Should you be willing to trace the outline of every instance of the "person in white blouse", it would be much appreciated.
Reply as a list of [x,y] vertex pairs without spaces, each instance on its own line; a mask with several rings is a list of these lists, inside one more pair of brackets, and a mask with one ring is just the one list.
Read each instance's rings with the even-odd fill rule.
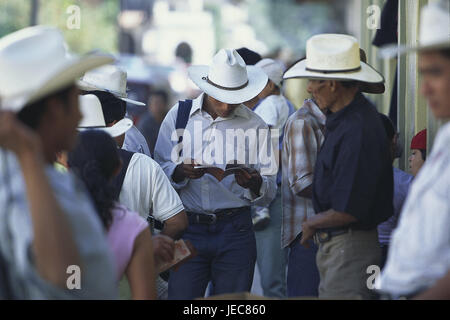
[[[252,283],[256,256],[256,245],[249,206],[256,204],[265,206],[273,200],[276,190],[276,162],[273,152],[269,152],[268,161],[263,164],[261,150],[268,151],[271,147],[269,130],[263,120],[242,104],[256,96],[266,85],[268,78],[259,68],[247,66],[236,50],[222,49],[214,57],[211,66],[192,66],[188,69],[190,78],[204,92],[190,103],[177,103],[167,114],[161,126],[155,149],[155,159],[162,167],[172,184],[178,191],[189,218],[189,225],[183,237],[191,242],[198,251],[197,256],[183,264],[177,271],[171,271],[169,282],[169,299],[192,299],[204,296],[209,280],[212,284],[211,295],[237,292],[250,291]],[[212,165],[224,170],[230,161],[244,159],[245,169],[239,169],[232,175],[219,179],[203,170],[195,167],[197,165]],[[181,157],[179,148],[179,136],[176,130],[182,114],[187,118],[183,135]],[[255,137],[263,137],[257,145],[252,140],[252,131]],[[183,109],[191,107],[183,114]]]
[[450,125],[448,121],[450,117],[450,40],[448,32],[450,29],[449,2],[443,2],[439,4],[431,4],[423,8],[421,12],[421,19],[419,43],[419,47],[402,49],[402,51],[419,51],[419,71],[421,75],[421,93],[427,98],[428,104],[434,116],[444,122],[438,132],[431,152],[421,170],[414,180],[402,211],[398,227],[394,232],[386,265],[374,286],[379,289],[381,294],[393,299],[402,297],[418,299],[450,299],[450,235],[448,228],[450,221]]

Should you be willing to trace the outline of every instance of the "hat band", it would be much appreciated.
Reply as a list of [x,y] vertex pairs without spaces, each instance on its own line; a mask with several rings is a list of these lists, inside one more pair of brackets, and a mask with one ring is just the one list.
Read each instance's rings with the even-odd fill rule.
[[94,129],[109,128],[106,126],[80,126],[77,128],[84,129]]
[[357,71],[361,69],[361,66],[358,66],[360,67],[349,69],[331,70],[324,70],[314,69],[306,67],[305,66],[305,70],[313,72],[318,72],[327,74],[328,73],[342,73],[346,72]]
[[202,79],[207,81],[210,84],[220,89],[225,90],[233,91],[242,89],[246,87],[248,85],[249,81],[247,80],[243,85],[236,87],[227,87],[221,86],[217,84],[212,81],[207,77],[202,77]]

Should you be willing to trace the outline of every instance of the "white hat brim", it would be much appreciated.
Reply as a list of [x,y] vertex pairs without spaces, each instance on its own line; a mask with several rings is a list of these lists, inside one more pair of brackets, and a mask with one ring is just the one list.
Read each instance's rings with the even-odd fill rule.
[[263,90],[267,83],[268,77],[260,68],[252,66],[247,66],[248,83],[244,88],[236,90],[221,89],[207,82],[209,67],[204,65],[197,65],[189,67],[188,72],[189,77],[203,92],[221,102],[231,104],[239,104],[250,100],[259,94]]
[[284,73],[283,79],[297,78],[320,79],[324,80],[357,81],[371,83],[384,83],[384,78],[382,75],[369,65],[361,61],[361,67],[358,71],[340,72],[335,72],[337,73],[329,72],[326,73],[306,70],[306,64],[307,60],[303,59],[295,64],[288,70]]
[[450,48],[450,41],[445,41],[447,42],[443,42],[430,45],[414,46],[407,46],[403,45],[393,44],[386,45],[381,48],[380,49],[378,54],[380,58],[384,59],[388,59],[397,57],[408,53],[424,51],[433,50],[437,50],[441,49]]
[[146,106],[146,104],[145,103],[130,99],[127,98],[119,95],[114,92],[111,91],[104,88],[98,87],[95,86],[82,80],[80,80],[76,82],[78,86],[81,90],[88,91],[100,91],[109,92],[118,98],[128,103],[139,106]]
[[68,59],[66,63],[62,64],[55,72],[48,76],[48,80],[27,93],[22,95],[9,98],[7,97],[3,98],[2,105],[2,109],[16,112],[23,108],[26,105],[39,100],[39,99],[65,88],[73,83],[86,72],[90,70],[106,64],[108,64],[114,61],[113,57],[100,55],[89,55],[84,57]]
[[133,123],[131,119],[125,118],[117,122],[117,123],[110,127],[106,127],[102,128],[97,127],[87,128],[89,127],[79,128],[78,129],[80,132],[88,130],[99,130],[103,131],[107,133],[114,138],[119,136],[125,133],[132,127]]

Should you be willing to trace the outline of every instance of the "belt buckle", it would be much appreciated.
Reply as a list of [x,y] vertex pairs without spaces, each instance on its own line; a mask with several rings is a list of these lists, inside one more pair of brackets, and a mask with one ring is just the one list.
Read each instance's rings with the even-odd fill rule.
[[331,238],[330,233],[326,231],[319,231],[318,233],[317,231],[317,236],[318,240],[320,243],[324,243],[330,240]]
[[211,225],[216,223],[217,219],[216,215],[214,214],[204,214],[205,218],[207,217],[211,218],[211,220],[205,223]]

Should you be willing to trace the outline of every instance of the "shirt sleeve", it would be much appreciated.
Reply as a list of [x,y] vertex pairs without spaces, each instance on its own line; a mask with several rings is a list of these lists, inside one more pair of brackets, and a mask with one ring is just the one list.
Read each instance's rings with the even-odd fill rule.
[[290,174],[288,175],[289,185],[294,194],[298,194],[312,184],[313,180],[313,171],[318,149],[318,143],[315,136],[314,131],[310,125],[303,119],[293,120],[288,128],[287,126],[285,135],[286,145],[289,150],[288,156],[288,167],[287,169]]
[[267,125],[272,127],[276,126],[279,121],[279,115],[277,110],[277,106],[273,104],[269,98],[265,98],[261,103],[255,110],[255,113],[261,117]]
[[363,141],[363,127],[359,125],[348,129],[343,135],[341,142],[337,149],[335,164],[332,169],[333,180],[331,194],[332,208],[337,211],[347,213],[353,216],[360,222],[365,221],[369,216],[369,211],[375,197],[378,179],[383,174],[382,167],[384,160],[380,150],[375,144]]
[[178,143],[178,136],[175,129],[175,126],[178,109],[178,103],[167,114],[161,125],[155,147],[154,154],[155,161],[160,165],[173,187],[178,190],[183,188],[187,185],[189,180],[187,179],[177,183],[173,181],[172,176],[177,165],[183,162],[180,160],[176,153],[180,149],[176,149],[177,145],[180,147]]

